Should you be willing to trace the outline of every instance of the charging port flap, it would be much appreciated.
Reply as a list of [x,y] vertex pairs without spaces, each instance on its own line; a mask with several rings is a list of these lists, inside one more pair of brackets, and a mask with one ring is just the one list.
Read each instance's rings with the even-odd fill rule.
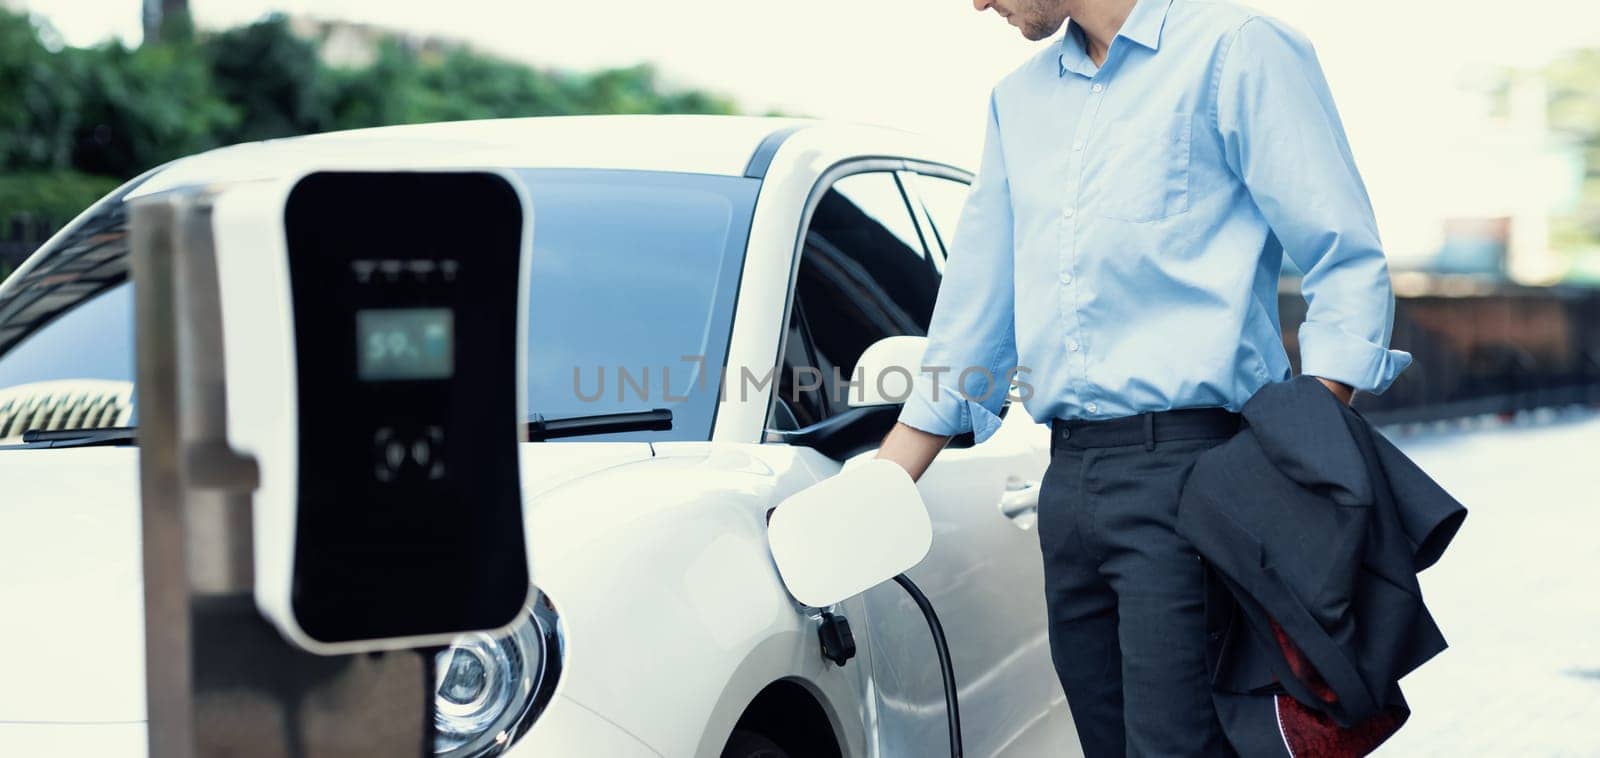
[[793,597],[811,607],[826,607],[847,599],[910,569],[923,559],[931,547],[932,533],[930,517],[914,482],[903,468],[890,460],[872,459],[849,465],[844,471],[786,498],[771,515],[768,527],[769,546],[784,584]]

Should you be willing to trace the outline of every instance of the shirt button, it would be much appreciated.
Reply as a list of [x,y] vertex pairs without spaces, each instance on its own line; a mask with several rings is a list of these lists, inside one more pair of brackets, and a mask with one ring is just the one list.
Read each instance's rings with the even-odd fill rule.
[[1092,91],[1096,93],[1102,92],[1104,88],[1104,85],[1100,83],[1095,83],[1092,87]]
[[1085,406],[1086,411],[1092,414],[1098,412],[1098,407],[1096,403],[1092,402],[1088,402]]
[[1066,218],[1072,218],[1075,213],[1075,209],[1071,207],[1066,207],[1063,212],[1063,216]]
[[1073,280],[1073,276],[1069,273],[1061,273],[1060,279],[1063,284],[1070,284]]
[[1080,343],[1074,339],[1069,339],[1067,345],[1069,350],[1073,352],[1077,352],[1080,348]]
[[1080,141],[1075,141],[1072,147],[1074,151],[1082,151],[1084,144],[1082,140],[1078,140]]

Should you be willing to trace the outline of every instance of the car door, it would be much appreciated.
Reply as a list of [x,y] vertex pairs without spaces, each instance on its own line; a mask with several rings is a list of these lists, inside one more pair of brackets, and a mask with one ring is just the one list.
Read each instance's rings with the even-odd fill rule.
[[[1038,742],[1065,713],[1050,667],[1044,627],[1042,574],[1031,508],[1047,457],[1038,446],[1049,437],[1023,413],[1008,413],[1000,432],[982,445],[970,446],[970,435],[953,442],[918,483],[934,524],[935,540],[929,556],[909,573],[936,607],[950,646],[961,695],[965,748],[974,755],[1039,754]],[[789,430],[848,412],[849,374],[868,345],[887,336],[925,335],[940,281],[942,249],[920,200],[906,190],[913,177],[872,170],[839,178],[822,196],[805,232],[771,426]],[[879,755],[937,755],[947,748],[942,684],[927,626],[915,605],[897,585],[886,584],[868,591],[863,599],[867,616],[856,635],[865,639],[872,683],[868,699]],[[1071,750],[1070,725],[1065,740],[1045,749],[1050,755]],[[791,378],[803,368],[816,369],[808,381]]]

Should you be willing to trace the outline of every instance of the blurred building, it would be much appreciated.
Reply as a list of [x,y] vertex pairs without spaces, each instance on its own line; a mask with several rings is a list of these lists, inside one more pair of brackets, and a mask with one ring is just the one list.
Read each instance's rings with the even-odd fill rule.
[[1477,98],[1475,111],[1462,112],[1456,128],[1444,135],[1434,148],[1443,159],[1424,166],[1435,173],[1429,182],[1438,192],[1432,205],[1439,234],[1432,253],[1405,266],[1432,272],[1502,276],[1524,284],[1546,284],[1558,280],[1566,268],[1565,258],[1551,247],[1551,216],[1573,209],[1580,198],[1585,164],[1580,146],[1551,132],[1548,122],[1548,98],[1544,78],[1535,74],[1509,76],[1506,90]]
[[298,36],[318,43],[321,57],[327,65],[339,67],[362,67],[374,63],[384,43],[398,44],[424,57],[445,55],[452,51],[467,48],[466,43],[434,36],[417,34],[389,27],[341,20],[326,20],[303,15],[289,16],[290,29]]
[[142,9],[142,23],[145,40],[154,40],[160,38],[160,31],[165,20],[180,13],[185,15],[189,12],[187,0],[143,0]]

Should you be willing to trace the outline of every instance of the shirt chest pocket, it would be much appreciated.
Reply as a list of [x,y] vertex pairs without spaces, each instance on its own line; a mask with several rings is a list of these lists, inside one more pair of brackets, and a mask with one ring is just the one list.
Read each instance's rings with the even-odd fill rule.
[[1102,130],[1092,184],[1086,187],[1099,214],[1111,218],[1135,222],[1155,221],[1186,212],[1189,208],[1189,191],[1192,130],[1188,113],[1170,113],[1154,117],[1141,115],[1106,123]]

